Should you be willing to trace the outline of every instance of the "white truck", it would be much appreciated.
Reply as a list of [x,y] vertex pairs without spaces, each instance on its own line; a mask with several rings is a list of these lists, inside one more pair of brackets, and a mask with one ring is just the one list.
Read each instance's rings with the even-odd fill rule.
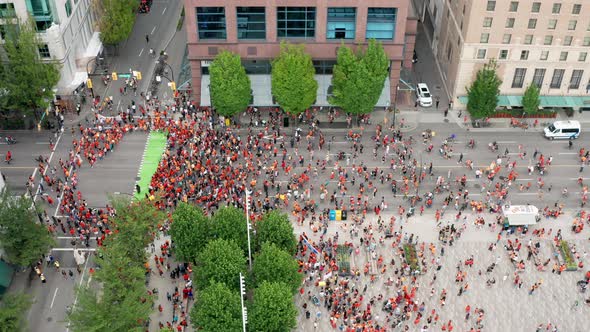
[[502,207],[502,211],[505,218],[505,223],[509,226],[516,226],[533,225],[537,223],[540,219],[539,211],[537,207],[530,205],[506,205]]

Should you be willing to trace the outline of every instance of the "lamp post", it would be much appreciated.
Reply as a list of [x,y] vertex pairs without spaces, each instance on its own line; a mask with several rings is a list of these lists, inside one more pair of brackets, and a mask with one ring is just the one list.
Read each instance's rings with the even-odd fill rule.
[[246,207],[246,211],[247,231],[248,251],[248,256],[249,270],[253,269],[252,268],[252,260],[251,249],[250,228],[251,228],[250,223],[249,212],[250,198],[249,193],[247,188],[246,187],[245,194],[246,201],[245,203]]
[[246,332],[247,314],[247,309],[244,305],[244,297],[246,294],[246,290],[244,278],[240,272],[239,277],[240,292],[241,306],[242,318],[243,332]]
[[396,88],[395,93],[393,104],[393,119],[392,124],[395,129],[396,113],[397,100],[399,89],[399,80],[396,84]]

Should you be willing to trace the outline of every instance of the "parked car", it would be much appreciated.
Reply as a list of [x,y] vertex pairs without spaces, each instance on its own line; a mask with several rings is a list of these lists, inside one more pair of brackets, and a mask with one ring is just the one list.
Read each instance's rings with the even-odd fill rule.
[[431,93],[430,92],[426,84],[424,83],[418,83],[417,88],[417,92],[418,102],[421,107],[431,107],[433,102]]
[[569,121],[556,121],[544,129],[544,136],[552,140],[555,139],[573,139],[578,138],[581,132],[581,127],[578,121],[571,120]]

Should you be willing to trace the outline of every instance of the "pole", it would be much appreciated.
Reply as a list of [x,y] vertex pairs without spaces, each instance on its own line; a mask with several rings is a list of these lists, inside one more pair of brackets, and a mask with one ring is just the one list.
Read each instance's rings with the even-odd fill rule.
[[393,107],[393,119],[392,124],[393,128],[395,128],[396,114],[397,99],[397,95],[399,91],[399,81],[396,85],[395,93]]
[[251,272],[252,266],[251,243],[250,236],[250,226],[249,211],[249,207],[250,203],[249,202],[249,196],[247,187],[245,191],[246,195],[246,204],[245,202],[246,207],[246,211],[247,229],[248,250],[248,255],[249,269]]
[[241,271],[239,275],[240,291],[241,306],[242,312],[242,316],[243,332],[246,332],[247,314],[246,308],[244,306],[245,286],[245,282],[243,278]]

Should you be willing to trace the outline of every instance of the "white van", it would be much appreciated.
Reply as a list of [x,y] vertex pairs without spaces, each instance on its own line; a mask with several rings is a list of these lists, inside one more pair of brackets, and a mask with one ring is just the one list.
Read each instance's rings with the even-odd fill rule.
[[572,121],[556,121],[544,129],[544,136],[552,140],[555,139],[563,139],[578,138],[581,131],[581,127],[579,121],[570,120]]

